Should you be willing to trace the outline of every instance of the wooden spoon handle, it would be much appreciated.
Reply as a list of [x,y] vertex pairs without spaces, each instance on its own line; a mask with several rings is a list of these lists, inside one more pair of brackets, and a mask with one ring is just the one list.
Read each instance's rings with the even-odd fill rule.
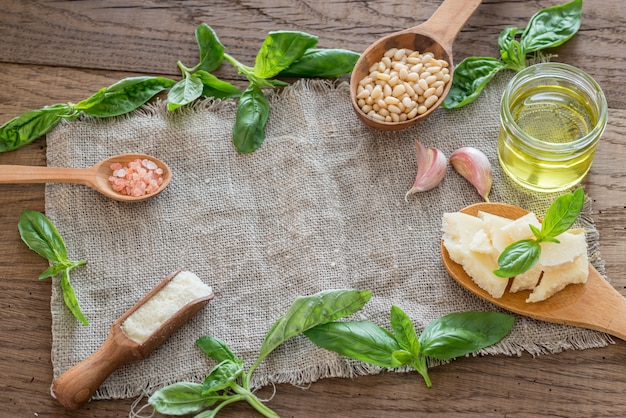
[[90,168],[66,168],[33,166],[6,165],[0,165],[0,184],[48,183],[76,183],[91,186],[96,173]]
[[453,43],[462,28],[482,2],[482,0],[445,0],[430,18],[425,22],[418,26],[420,29],[420,33],[427,34],[432,38],[438,41],[446,51],[450,51]]
[[52,389],[52,394],[66,409],[76,409],[82,404],[88,401],[98,388],[116,369],[125,364],[143,357],[137,349],[138,345],[124,335],[122,331],[118,328],[116,333],[114,328],[101,347],[90,356],[64,372],[54,383]]

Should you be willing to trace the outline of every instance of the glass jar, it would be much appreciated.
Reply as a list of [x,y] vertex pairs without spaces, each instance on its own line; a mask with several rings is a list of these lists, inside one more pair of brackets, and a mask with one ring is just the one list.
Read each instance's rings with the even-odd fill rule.
[[605,96],[597,82],[578,68],[562,63],[541,63],[527,67],[516,74],[508,84],[501,100],[501,121],[498,142],[498,158],[503,169],[515,182],[529,189],[542,192],[555,192],[567,189],[579,183],[590,169],[598,142],[606,126],[608,109]]

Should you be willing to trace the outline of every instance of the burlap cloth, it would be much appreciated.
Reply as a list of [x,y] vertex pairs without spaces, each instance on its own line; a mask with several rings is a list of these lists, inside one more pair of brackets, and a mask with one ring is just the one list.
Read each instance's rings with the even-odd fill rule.
[[[47,136],[48,166],[87,167],[115,153],[142,152],[164,159],[173,171],[173,182],[161,195],[141,203],[123,203],[111,200],[82,185],[50,184],[46,186],[46,212],[65,239],[71,259],[88,259],[88,264],[75,270],[71,277],[80,304],[91,325],[85,327],[73,318],[64,305],[57,280],[51,296],[54,377],[93,353],[107,337],[111,323],[168,274],[181,268],[194,272],[215,290],[216,298],[146,359],[124,366],[107,379],[94,398],[136,397],[180,380],[202,381],[214,363],[193,344],[202,335],[213,335],[227,342],[248,365],[255,359],[267,329],[288,308],[295,297],[333,288],[372,289],[373,297],[356,319],[369,319],[388,327],[390,306],[396,303],[412,317],[419,332],[431,320],[454,311],[499,309],[462,289],[446,272],[440,260],[441,214],[481,201],[473,187],[450,167],[444,180],[436,189],[404,199],[417,171],[414,141],[439,148],[448,156],[461,146],[475,146],[487,154],[495,171],[491,200],[516,204],[542,215],[555,197],[525,191],[510,183],[499,168],[496,152],[500,96],[510,74],[501,74],[490,84],[477,102],[458,110],[439,109],[426,121],[406,131],[387,133],[370,130],[359,121],[350,107],[347,82],[300,81],[280,92],[270,92],[271,112],[264,145],[251,155],[237,154],[230,137],[237,103],[233,100],[207,101],[170,114],[160,101],[129,116],[106,120],[83,118],[62,124]],[[252,376],[255,387],[279,381],[302,385],[320,378],[375,373],[380,371],[314,347],[303,335],[290,340],[266,359]],[[524,349],[533,355],[608,345],[610,337],[600,333],[518,317],[510,336],[480,354],[519,355]],[[590,258],[603,273],[598,253],[598,237],[587,206],[581,222],[588,231]]]

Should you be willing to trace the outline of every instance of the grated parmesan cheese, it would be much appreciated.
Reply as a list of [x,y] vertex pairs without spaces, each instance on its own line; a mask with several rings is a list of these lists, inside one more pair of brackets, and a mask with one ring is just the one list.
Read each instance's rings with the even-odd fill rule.
[[185,305],[192,301],[212,294],[211,287],[203,283],[199,277],[193,273],[188,271],[182,271],[174,277],[161,289],[134,312],[122,323],[121,328],[126,335],[133,340],[141,344],[155,331],[165,322],[169,319]]

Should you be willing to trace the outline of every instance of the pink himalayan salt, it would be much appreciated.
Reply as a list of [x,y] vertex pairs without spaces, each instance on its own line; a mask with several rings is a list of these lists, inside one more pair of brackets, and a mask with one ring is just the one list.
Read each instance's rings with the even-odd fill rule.
[[153,161],[146,159],[137,159],[130,162],[125,167],[120,163],[113,163],[110,167],[113,172],[109,179],[113,190],[121,194],[138,197],[156,192],[163,182],[163,170],[156,165]]

